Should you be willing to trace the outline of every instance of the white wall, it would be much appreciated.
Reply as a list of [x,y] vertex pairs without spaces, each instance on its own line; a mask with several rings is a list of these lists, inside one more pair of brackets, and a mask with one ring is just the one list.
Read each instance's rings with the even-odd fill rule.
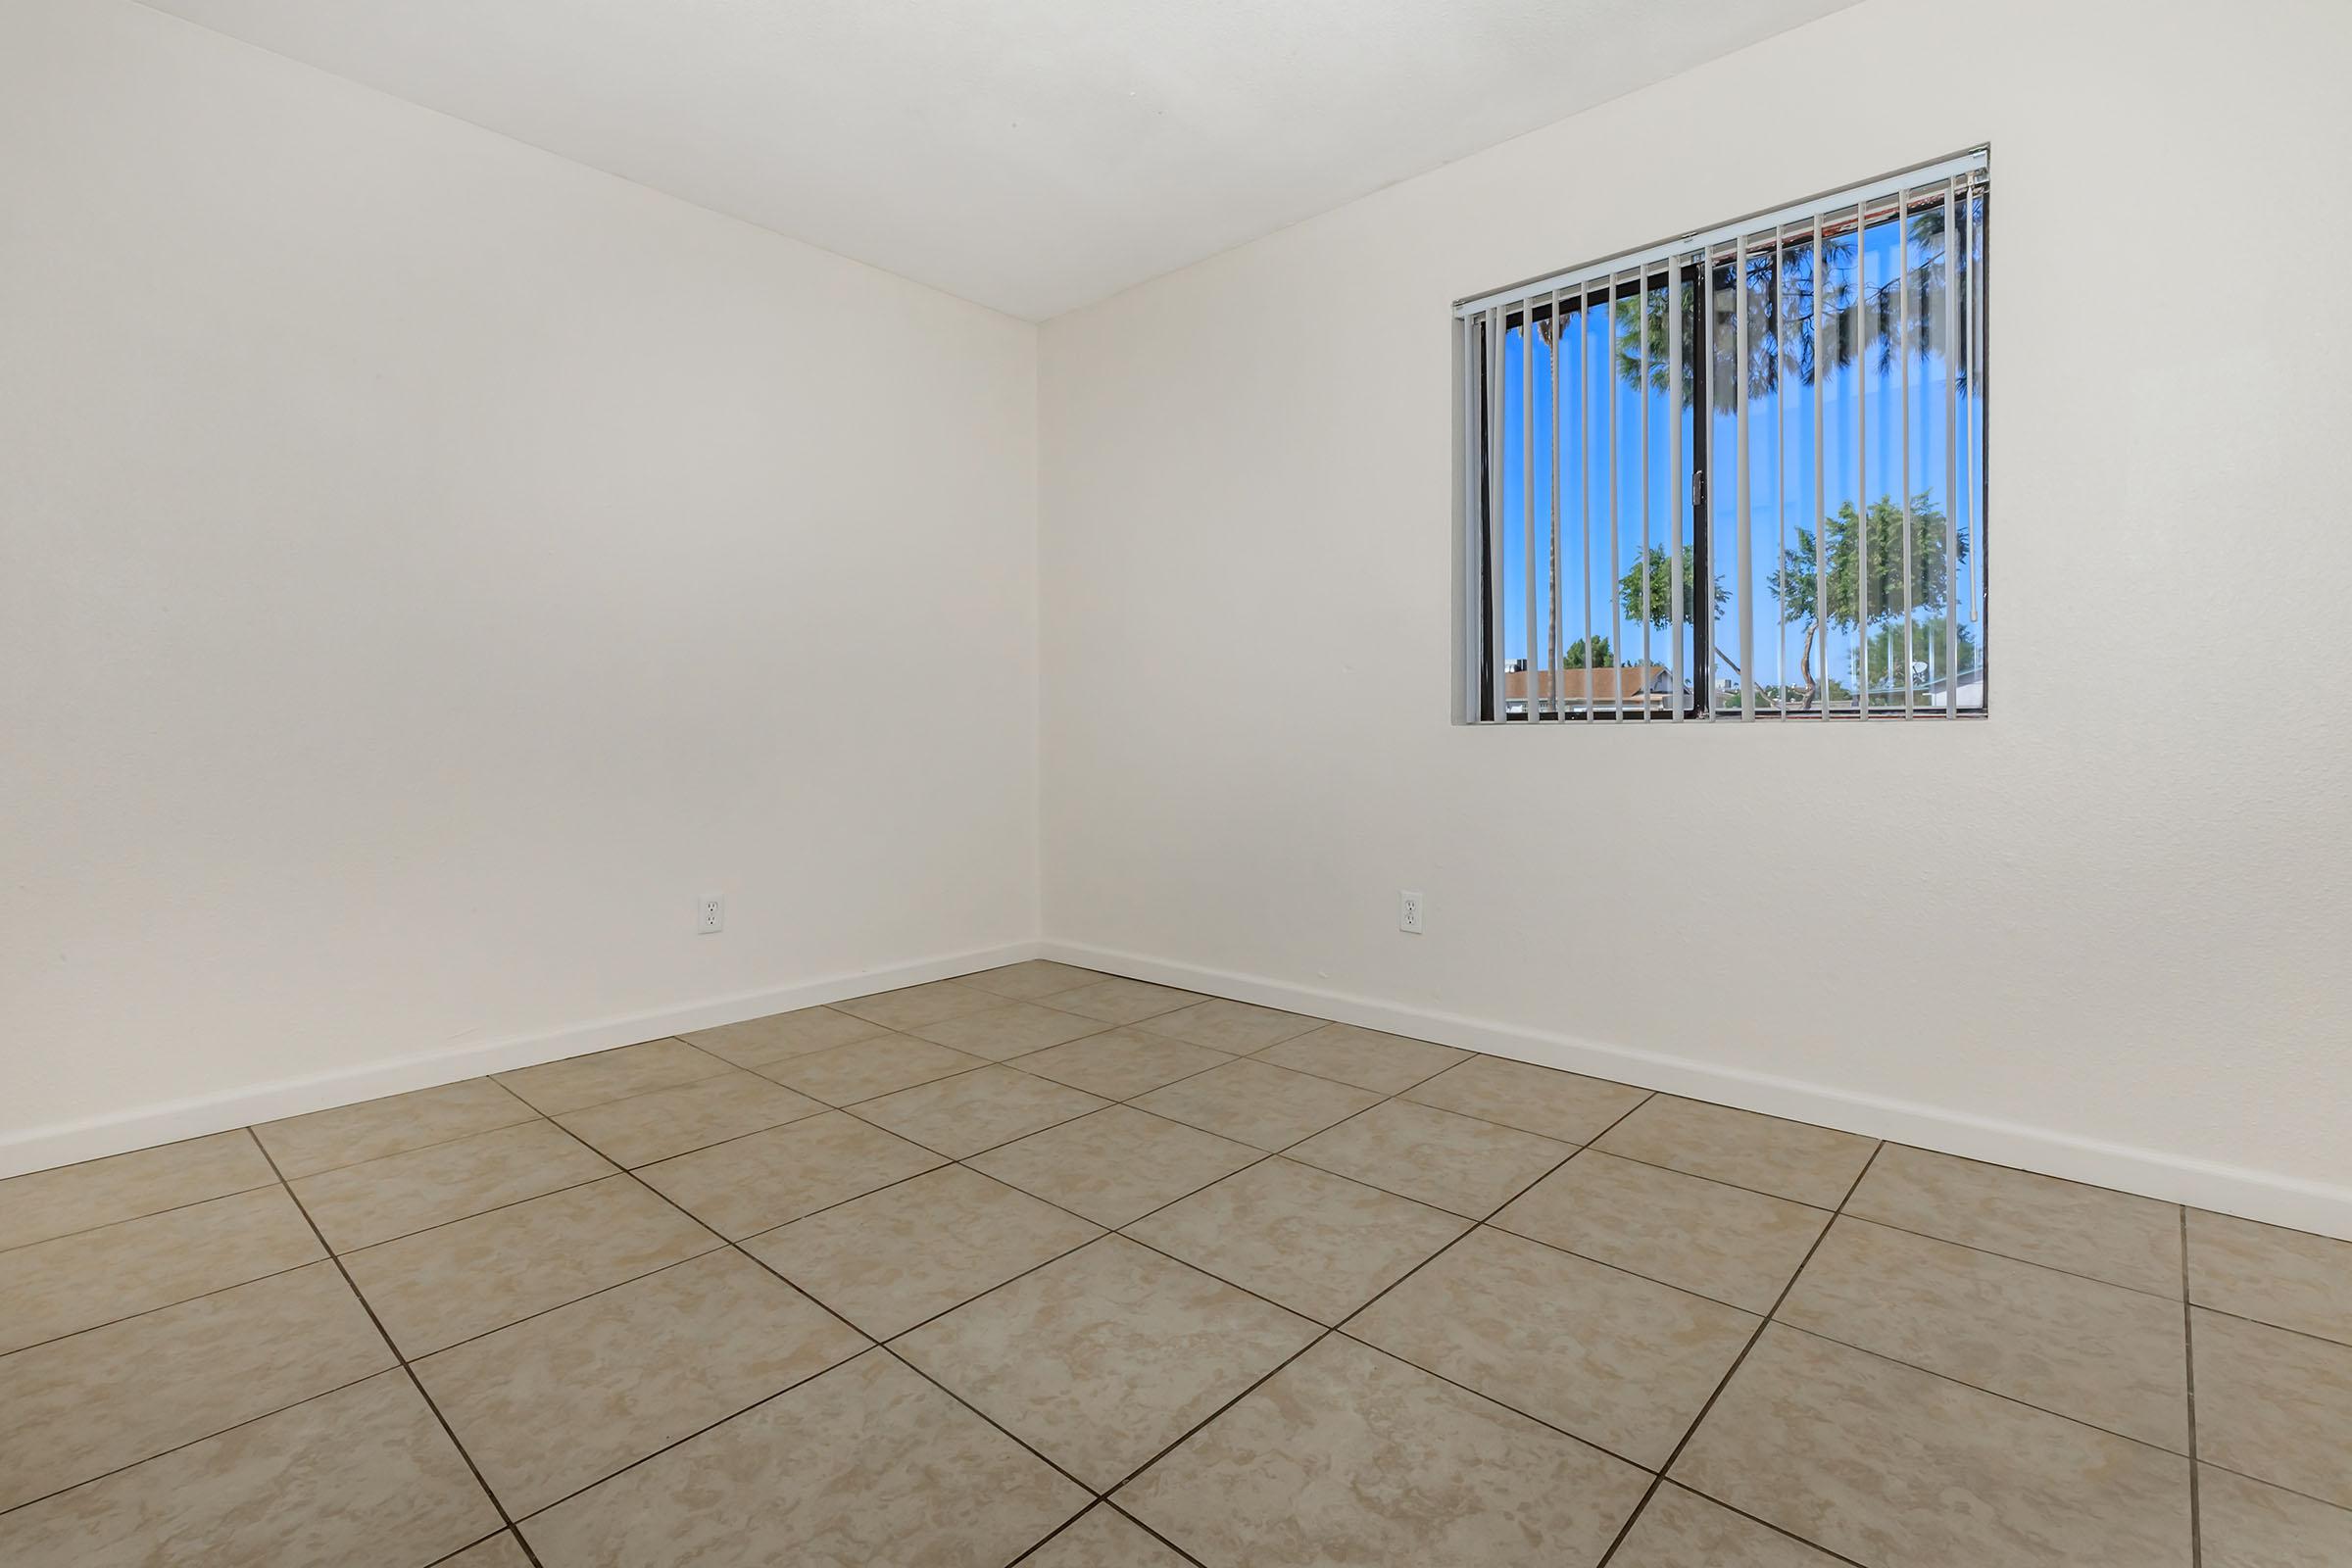
[[[1047,324],[1041,370],[1046,933],[1167,979],[1206,973],[1266,1001],[1298,1000],[1644,1081],[2328,1228],[2352,1226],[2352,815],[2342,584],[2352,582],[2342,296],[2352,215],[2339,190],[2352,151],[2343,79],[2352,12],[2338,1],[1874,1]],[[1997,710],[1981,726],[1506,730],[1448,726],[1451,299],[1990,140],[1996,184],[1990,524]],[[1397,890],[1428,894],[1429,935],[1395,931]],[[1912,958],[1930,983],[1904,994],[1862,979]],[[2160,695],[2126,708],[2094,700],[2120,686]],[[1910,800],[1898,830],[1865,830]]]
[[[118,0],[10,0],[0,8],[0,1172],[124,1147],[266,1108],[301,1108],[644,1034],[751,991],[868,989],[855,975],[1035,937],[1035,328],[515,144]],[[727,932],[692,935],[694,899],[724,890]]]

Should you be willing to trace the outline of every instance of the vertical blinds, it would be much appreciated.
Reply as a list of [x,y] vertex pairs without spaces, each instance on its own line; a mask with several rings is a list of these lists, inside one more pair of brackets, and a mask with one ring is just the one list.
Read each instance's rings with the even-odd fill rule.
[[1967,716],[1984,711],[1984,439],[1988,154],[1984,149],[1457,304],[1463,455],[1463,712],[1476,721]]

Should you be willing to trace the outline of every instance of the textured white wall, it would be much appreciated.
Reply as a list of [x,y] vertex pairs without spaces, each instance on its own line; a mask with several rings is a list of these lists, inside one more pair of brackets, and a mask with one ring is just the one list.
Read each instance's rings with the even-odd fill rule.
[[[1870,2],[1047,324],[1041,368],[1046,929],[1050,937],[1367,1002],[1656,1054],[2046,1135],[2053,1147],[2130,1146],[2173,1161],[2248,1167],[2258,1181],[2352,1188],[2352,858],[2342,586],[2352,579],[2340,306],[2352,213],[2336,193],[2352,154],[2341,69],[2352,53],[2352,9],[2330,0]],[[1995,173],[1990,533],[1997,710],[1981,726],[1506,730],[1449,727],[1450,299],[1990,140]],[[1429,935],[1395,931],[1397,889],[1428,894]]]
[[[115,0],[12,0],[0,9],[0,1145],[32,1129],[1025,940],[1035,935],[1034,328]],[[695,937],[693,900],[726,893],[728,931]]]

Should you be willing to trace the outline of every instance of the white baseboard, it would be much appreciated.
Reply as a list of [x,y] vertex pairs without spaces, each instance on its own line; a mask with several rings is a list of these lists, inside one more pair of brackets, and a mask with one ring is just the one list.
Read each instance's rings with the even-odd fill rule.
[[37,1127],[0,1137],[0,1178],[594,1052],[1021,961],[1039,956],[1036,942],[1024,942],[768,990],[724,996],[667,1009],[600,1020],[451,1050],[394,1057],[355,1067],[134,1108],[101,1117]]
[[1068,942],[1049,940],[1038,945],[1040,957],[1418,1038],[1648,1088],[2352,1241],[2352,1188],[2093,1140],[2057,1131],[1632,1048],[1589,1041]]

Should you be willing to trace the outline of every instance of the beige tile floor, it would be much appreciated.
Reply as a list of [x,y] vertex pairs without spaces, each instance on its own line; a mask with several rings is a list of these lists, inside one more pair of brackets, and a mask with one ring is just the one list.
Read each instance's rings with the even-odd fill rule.
[[2352,1245],[1307,1017],[1040,961],[641,1045],[0,1182],[0,1564],[557,1568],[783,1563],[906,1568],[1266,1568],[1309,1564],[1557,1568],[2343,1568],[2352,1562]]

